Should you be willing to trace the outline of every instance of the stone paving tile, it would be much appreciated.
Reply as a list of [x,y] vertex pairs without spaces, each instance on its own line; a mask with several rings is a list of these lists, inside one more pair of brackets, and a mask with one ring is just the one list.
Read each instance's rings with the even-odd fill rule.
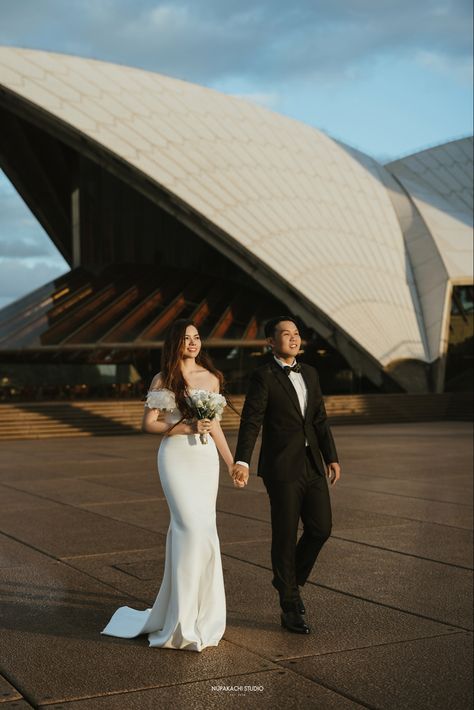
[[241,518],[237,516],[221,512],[217,512],[217,526],[220,542],[222,546],[228,543],[242,543],[253,544],[254,541],[258,541],[266,540],[269,546],[271,538],[271,526],[267,523]]
[[50,562],[51,558],[32,548],[5,535],[0,532],[0,568],[34,564],[38,565],[46,562]]
[[[459,438],[443,437],[434,432],[429,436],[419,439],[409,436],[407,432],[400,436],[393,437],[389,434],[371,434],[361,432],[361,443],[357,443],[353,438],[342,443],[338,438],[338,446],[341,450],[348,476],[369,474],[380,480],[415,479],[425,482],[433,481],[442,482],[461,481],[463,472],[472,460],[472,454],[464,446],[466,439],[465,435]],[[434,443],[442,448],[442,451],[433,451]]]
[[[472,629],[472,575],[471,571],[342,540],[331,538],[321,552],[309,581],[384,605],[436,620],[442,623]],[[223,547],[223,554],[265,567],[270,571],[270,545],[264,542]]]
[[266,491],[256,491],[245,488],[241,490],[226,486],[220,486],[217,502],[217,510],[222,512],[233,513],[252,519],[270,523],[270,509],[268,497]]
[[104,476],[108,475],[113,476],[120,473],[131,475],[137,466],[137,462],[132,463],[126,459],[115,459],[109,458],[99,459],[95,458],[82,460],[66,461],[59,457],[56,460],[52,459],[40,460],[34,458],[12,464],[7,470],[0,470],[0,476],[3,483],[15,485],[21,481],[48,479],[80,478],[89,474],[93,469],[98,468]]
[[125,573],[125,574],[133,576],[140,580],[152,580],[160,579],[163,571],[164,563],[164,554],[161,554],[160,559],[150,560],[145,563],[141,562],[132,562],[119,564],[115,564],[115,568]]
[[166,534],[170,521],[169,510],[167,502],[164,498],[158,498],[132,502],[106,502],[99,504],[83,504],[82,509],[87,510],[114,521],[129,523],[148,530]]
[[342,482],[336,485],[332,494],[333,507],[337,512],[337,506],[350,507],[363,511],[390,514],[398,518],[428,522],[467,529],[472,529],[473,520],[472,509],[466,506],[448,502],[439,502],[386,494],[376,492],[362,491],[353,487],[344,487]]
[[7,511],[2,513],[0,527],[5,533],[42,551],[57,557],[88,554],[119,550],[150,547],[156,546],[156,535],[150,531],[141,529],[133,525],[127,525],[87,511],[69,506],[48,502],[47,507],[35,508],[35,515],[19,515],[17,511]]
[[[452,475],[456,476],[459,469],[458,464],[464,464],[466,469],[472,459],[472,450],[463,445],[471,437],[470,422],[432,422],[411,424],[365,425],[360,427],[342,426],[333,429],[339,453],[348,473],[368,469],[379,477],[398,478],[400,474],[404,477],[413,473],[429,476],[433,473],[441,471],[451,479]],[[449,469],[445,468],[449,461]]]
[[459,565],[469,569],[473,569],[473,558],[472,554],[473,536],[473,531],[427,523],[403,521],[400,525],[395,521],[392,525],[380,527],[375,526],[346,527],[343,520],[333,527],[334,536],[356,542],[361,542],[376,546],[381,548],[419,556],[425,559],[442,562],[453,565]]
[[134,472],[117,473],[117,472],[106,474],[88,474],[79,480],[99,485],[105,488],[110,488],[135,494],[136,496],[141,495],[149,496],[155,498],[164,496],[157,470],[155,467],[145,472]]
[[18,490],[16,488],[9,485],[0,485],[0,498],[2,511],[19,511],[37,508],[48,508],[49,502],[43,498]]
[[[246,650],[223,641],[218,646],[199,653],[149,648],[146,637],[130,640],[102,636],[100,632],[116,608],[132,601],[110,588],[61,563],[51,563],[37,568],[25,567],[1,571],[0,591],[3,597],[0,636],[0,668],[8,668],[13,683],[22,688],[36,705],[116,692],[141,690],[169,684],[171,677],[182,683],[259,672],[273,667],[271,663]],[[136,608],[146,608],[138,603]]]
[[[157,436],[109,437],[8,443],[8,455],[0,459],[0,485],[9,491],[0,515],[0,529],[13,537],[0,538],[0,574],[3,578],[0,635],[0,669],[38,706],[91,704],[90,708],[140,708],[182,699],[186,706],[202,708],[210,679],[275,677],[275,661],[288,662],[287,677],[278,677],[264,706],[275,707],[274,696],[288,707],[306,707],[306,684],[328,694],[316,709],[359,707],[354,699],[371,707],[425,710],[426,689],[434,676],[435,703],[452,681],[449,668],[421,665],[422,694],[411,677],[397,708],[397,680],[413,659],[449,656],[449,662],[463,664],[465,646],[449,640],[465,636],[450,624],[471,625],[469,571],[452,567],[466,558],[470,522],[470,424],[445,423],[333,428],[344,468],[344,479],[333,490],[334,535],[322,552],[310,584],[303,591],[313,632],[309,637],[292,636],[280,628],[276,593],[271,585],[268,501],[262,480],[253,474],[245,491],[236,490],[222,466],[218,517],[228,609],[228,625],[220,647],[195,654],[149,648],[145,638],[129,641],[100,636],[99,631],[121,603],[143,609],[153,601],[161,582],[167,519],[163,530],[153,533],[157,513],[168,516],[156,469]],[[387,707],[358,696],[366,669],[370,694],[389,670]],[[67,506],[40,498],[32,492],[55,489]],[[330,665],[320,685],[311,680],[315,662]],[[0,704],[21,710],[31,706],[22,698]],[[64,559],[64,564],[52,562],[28,545]],[[246,707],[247,697],[226,697],[224,702]],[[440,556],[448,565],[409,556]],[[331,686],[331,678],[337,678],[337,693],[321,686]],[[47,679],[54,680],[54,695],[48,694]],[[30,683],[23,686],[12,670]],[[383,549],[391,546],[406,554]],[[236,436],[228,437],[232,449]],[[460,685],[467,677],[459,672]]]
[[472,707],[473,700],[472,685],[472,634],[461,634],[421,639],[398,644],[390,644],[297,660],[283,661],[283,665],[304,676],[338,691],[349,694],[368,707],[395,710],[417,708],[424,710],[467,710]]
[[47,471],[48,467],[55,471],[59,466],[66,469],[77,464],[84,468],[90,463],[98,463],[119,462],[125,460],[123,456],[113,456],[103,451],[97,452],[90,448],[90,440],[82,440],[79,444],[79,448],[75,448],[79,441],[68,439],[47,439],[34,442],[34,448],[31,441],[17,442],[17,451],[12,448],[12,442],[7,442],[9,455],[7,459],[3,459],[0,463],[0,469],[2,476],[11,474],[12,467],[18,469],[25,467],[36,468]]
[[[267,492],[259,492],[243,489],[236,495],[234,490],[226,487],[220,489],[217,501],[217,510],[229,513],[270,523],[270,506]],[[402,519],[380,513],[372,513],[338,505],[334,512],[333,521],[333,530],[336,534],[340,529],[345,530],[386,526],[397,526],[406,522]]]
[[312,634],[304,636],[289,633],[280,627],[280,612],[277,595],[271,584],[271,575],[268,571],[231,558],[224,552],[223,565],[228,601],[226,639],[272,660],[321,654],[384,643],[455,632],[452,627],[310,584],[304,587],[303,594],[306,606],[308,623],[312,626]]
[[[431,480],[434,473],[442,472],[443,481],[458,476],[460,463],[468,464],[473,454],[461,445],[466,442],[466,435],[457,438],[441,436],[434,431],[428,436],[419,438],[409,434],[409,428],[400,435],[392,435],[389,431],[369,433],[363,428],[359,430],[360,442],[353,437],[346,439],[344,434],[337,437],[336,442],[341,453],[341,457],[348,474],[369,472],[378,478],[395,479],[401,476],[411,478],[415,472],[423,480]],[[455,465],[446,469],[446,461]],[[433,450],[434,442],[441,450]]]
[[[400,481],[407,482],[416,481],[420,487],[431,488],[434,493],[439,483],[439,488],[449,488],[455,493],[470,492],[471,484],[469,479],[464,472],[471,464],[461,460],[453,464],[460,472],[451,471],[448,478],[446,474],[446,461],[442,466],[442,460],[434,464],[429,471],[422,470],[421,465],[412,467],[412,462],[409,456],[408,459],[401,464],[387,462],[383,474],[374,463],[367,465],[361,461],[357,466],[351,462],[350,467],[346,464],[344,468],[344,482],[347,487],[354,487],[376,491],[380,488],[380,492],[384,492],[384,484],[386,484],[387,492],[393,495],[397,495],[397,489]],[[402,487],[398,491],[403,496],[436,499],[436,495],[427,495],[424,491],[421,496],[416,494],[415,490],[411,490],[408,484],[407,495]],[[373,488],[365,483],[368,478],[375,480],[379,483]],[[440,500],[447,500],[440,496]]]
[[155,710],[175,707],[199,710],[211,710],[224,707],[228,710],[255,707],[272,710],[284,706],[285,710],[300,710],[304,708],[311,710],[359,710],[362,706],[287,669],[281,669],[243,675],[230,676],[142,691],[130,694],[96,697],[84,700],[44,706],[40,706],[41,710]]
[[149,606],[155,599],[162,579],[164,568],[166,537],[160,536],[160,543],[153,548],[81,557],[63,558],[66,563],[76,569],[84,572],[97,580],[110,585],[124,594],[139,599]]
[[2,704],[2,708],[5,708],[4,702],[5,703],[22,699],[21,693],[15,688],[0,674],[0,704]]
[[131,491],[124,491],[117,488],[102,485],[84,479],[70,478],[61,479],[55,478],[53,479],[46,479],[22,481],[12,484],[17,490],[21,490],[37,496],[39,500],[45,499],[77,506],[88,504],[110,502],[124,502],[137,499],[146,500],[147,496],[142,493],[135,493]]
[[54,438],[45,440],[14,440],[6,442],[12,457],[25,460],[33,456],[46,459],[60,453],[64,460],[68,460],[78,456],[89,458],[93,455],[99,457],[113,456],[117,458],[131,457],[135,458],[145,452],[156,450],[159,437],[144,435],[130,436],[106,436],[81,438],[75,437]]
[[[0,459],[0,478],[6,482],[15,482],[23,480],[38,480],[44,478],[74,478],[88,475],[99,469],[102,475],[114,475],[118,473],[132,474],[142,471],[156,471],[156,442],[147,442],[148,437],[104,437],[81,439],[54,439],[35,441],[7,442],[8,456]],[[132,440],[142,442],[142,447],[129,447]],[[124,443],[123,439],[129,439],[128,445]]]
[[322,552],[320,558],[310,577],[310,581],[341,590],[379,603],[386,604],[448,624],[457,625],[470,631],[473,627],[473,610],[472,571],[354,543],[332,539]]
[[367,474],[351,475],[349,480],[344,481],[345,487],[355,488],[405,497],[410,497],[441,502],[450,502],[468,506],[472,493],[472,481],[466,481],[462,480],[454,481],[450,478],[448,482],[443,483],[438,480],[433,480],[432,474],[427,480],[420,480],[420,475],[417,471],[413,477],[397,478],[383,478]]
[[387,515],[380,513],[359,510],[354,508],[342,506],[337,504],[332,506],[333,510],[333,525],[332,530],[335,535],[354,531],[376,529],[383,529],[398,526],[406,521],[391,515]]
[[[307,585],[303,592],[308,611],[308,619],[314,626],[312,635],[303,638],[288,633],[280,628],[278,600],[276,593],[270,583],[271,575],[268,571],[248,565],[223,554],[223,567],[228,609],[227,626],[224,638],[246,648],[250,648],[265,657],[275,660],[280,658],[331,652],[337,650],[421,636],[449,633],[457,629],[415,617],[312,585]],[[164,550],[153,559],[149,559],[148,551],[139,553],[140,561],[134,553],[116,555],[114,560],[102,556],[100,561],[95,559],[76,559],[72,562],[94,577],[112,585],[122,592],[127,591],[147,605],[153,602],[160,586],[164,564]],[[135,599],[128,599],[127,605],[140,608]]]

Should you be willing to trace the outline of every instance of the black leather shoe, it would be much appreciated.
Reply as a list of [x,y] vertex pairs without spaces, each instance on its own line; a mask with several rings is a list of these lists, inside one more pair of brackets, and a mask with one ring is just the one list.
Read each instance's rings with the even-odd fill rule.
[[306,624],[300,613],[293,611],[286,612],[281,612],[281,626],[289,631],[293,633],[305,634],[309,634],[311,631],[310,627]]
[[298,611],[299,614],[303,615],[306,613],[306,609],[304,605],[303,601],[300,596],[297,603]]

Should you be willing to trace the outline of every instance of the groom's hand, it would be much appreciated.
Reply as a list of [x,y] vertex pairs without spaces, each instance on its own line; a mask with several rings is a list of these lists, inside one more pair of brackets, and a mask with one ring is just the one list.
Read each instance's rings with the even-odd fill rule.
[[328,463],[326,470],[326,474],[329,480],[331,485],[333,485],[339,480],[341,473],[340,465],[336,462]]
[[235,487],[239,487],[240,488],[244,487],[244,483],[237,479],[234,473],[235,463],[234,465],[233,463],[228,466],[228,470],[229,474],[233,481]]
[[243,487],[247,484],[249,476],[249,469],[241,464],[234,464],[232,471],[232,476],[234,480],[234,484],[238,487]]

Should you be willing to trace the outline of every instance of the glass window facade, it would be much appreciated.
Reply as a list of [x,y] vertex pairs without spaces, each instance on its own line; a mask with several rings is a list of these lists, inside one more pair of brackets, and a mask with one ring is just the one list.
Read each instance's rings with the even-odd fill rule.
[[473,367],[474,363],[474,285],[461,285],[453,287],[449,331],[449,336],[445,377],[445,391],[474,391]]

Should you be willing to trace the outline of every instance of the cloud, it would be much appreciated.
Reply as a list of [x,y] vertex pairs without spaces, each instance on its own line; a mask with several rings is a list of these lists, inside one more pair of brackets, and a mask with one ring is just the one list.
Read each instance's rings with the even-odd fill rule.
[[43,257],[57,260],[58,252],[51,241],[3,173],[0,170],[0,257]]
[[282,0],[177,0],[173,1],[133,0],[44,0],[40,3],[35,0],[3,0],[0,42],[92,56],[133,65],[210,85],[238,76],[253,80],[259,85],[313,76],[323,81],[347,77],[359,67],[369,67],[374,58],[394,52],[414,57],[432,54],[445,57],[449,60],[468,61],[472,50],[470,1],[462,0],[297,0],[292,3]]
[[49,243],[38,240],[34,241],[24,237],[20,237],[15,240],[11,239],[7,239],[0,237],[0,258],[23,258],[48,257],[55,256],[53,247]]
[[0,170],[0,308],[28,292],[68,271],[69,267],[7,179]]
[[38,261],[30,265],[23,260],[19,259],[0,259],[0,302],[5,305],[40,286],[57,278],[68,271],[69,267],[43,261]]
[[417,53],[415,57],[416,61],[422,66],[456,81],[460,84],[472,85],[473,79],[473,66],[472,59],[465,57],[453,57],[439,52],[423,50]]

